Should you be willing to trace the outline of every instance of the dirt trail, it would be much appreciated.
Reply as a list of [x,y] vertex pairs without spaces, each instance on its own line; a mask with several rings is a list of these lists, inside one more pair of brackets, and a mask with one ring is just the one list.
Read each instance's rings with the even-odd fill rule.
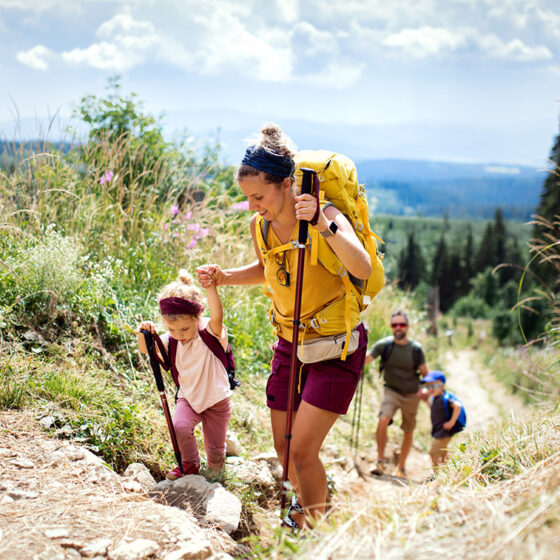
[[478,428],[497,418],[510,415],[521,416],[526,414],[528,410],[524,405],[520,398],[507,392],[506,388],[498,382],[488,370],[480,367],[476,360],[476,352],[472,350],[460,350],[456,352],[447,352],[445,356],[447,383],[448,389],[461,399],[465,406],[467,412],[469,429]]
[[[509,393],[493,376],[491,372],[481,367],[477,360],[476,351],[467,350],[449,351],[444,355],[444,372],[447,378],[447,387],[462,400],[466,408],[468,421],[468,430],[481,429],[491,421],[513,414],[518,417],[526,414],[528,410],[519,398]],[[335,501],[341,504],[351,496],[357,493],[365,495],[372,492],[387,494],[389,500],[392,493],[405,491],[410,486],[420,484],[427,480],[431,473],[431,462],[427,453],[414,445],[407,461],[408,482],[403,482],[392,476],[369,476],[376,463],[375,443],[366,453],[362,453],[358,461],[358,469],[353,468],[353,461],[347,461],[346,470],[337,475],[337,488],[342,491]],[[391,456],[393,446],[389,444],[387,457]]]

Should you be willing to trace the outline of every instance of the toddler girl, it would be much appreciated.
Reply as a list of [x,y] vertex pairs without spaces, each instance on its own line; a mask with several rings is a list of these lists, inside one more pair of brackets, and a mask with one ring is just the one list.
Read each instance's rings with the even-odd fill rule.
[[[197,474],[200,466],[200,459],[194,435],[194,427],[201,422],[208,467],[213,474],[218,474],[224,466],[226,433],[231,413],[230,400],[231,391],[227,373],[222,363],[203,341],[198,331],[205,330],[218,339],[225,350],[227,346],[227,331],[223,322],[223,308],[214,282],[205,287],[210,318],[201,317],[204,307],[204,296],[200,289],[194,286],[192,277],[184,270],[180,270],[178,279],[164,287],[159,297],[159,302],[163,324],[169,331],[162,336],[162,340],[169,354],[170,338],[178,341],[174,363],[178,373],[179,390],[173,422],[182,459],[184,474]],[[144,320],[137,329],[145,329],[155,334],[155,324]],[[167,479],[174,480],[182,477],[178,466],[167,474]],[[139,331],[138,340],[139,348],[142,353],[147,353],[144,336]]]

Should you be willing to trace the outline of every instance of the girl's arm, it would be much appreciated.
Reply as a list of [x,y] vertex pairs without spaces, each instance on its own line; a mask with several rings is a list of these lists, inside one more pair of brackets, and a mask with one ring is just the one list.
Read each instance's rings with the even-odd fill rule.
[[[330,222],[334,221],[338,227],[336,234],[325,238],[328,244],[349,273],[360,279],[368,279],[372,271],[371,262],[369,255],[357,237],[351,224],[335,206],[328,206],[320,211],[318,221],[314,228],[321,232],[327,230]],[[303,194],[296,197],[296,216],[298,220],[311,220],[315,214],[317,203],[314,196],[307,194]]]
[[206,287],[206,293],[208,306],[210,317],[209,325],[211,330],[217,337],[221,337],[223,326],[223,307],[218,292],[216,284],[213,282],[210,286]]

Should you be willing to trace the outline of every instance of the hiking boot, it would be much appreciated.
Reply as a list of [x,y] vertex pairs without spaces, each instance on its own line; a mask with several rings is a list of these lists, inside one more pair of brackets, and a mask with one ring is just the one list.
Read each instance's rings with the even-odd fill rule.
[[183,462],[183,475],[180,471],[179,466],[176,467],[171,471],[167,473],[166,478],[169,480],[176,480],[186,475],[194,474],[198,474],[199,470],[199,465],[193,464],[194,463]]
[[289,527],[293,533],[297,533],[300,528],[299,524],[292,519],[291,516],[292,513],[304,514],[304,511],[302,507],[298,502],[296,494],[293,493],[291,503],[288,509],[287,513],[284,517],[282,521],[282,525]]
[[394,472],[394,476],[397,478],[402,479],[406,479],[406,472],[404,468],[399,468],[401,467],[397,466]]
[[389,464],[388,460],[384,459],[379,459],[377,462],[376,466],[372,471],[371,469],[370,474],[379,475],[383,475],[386,470]]

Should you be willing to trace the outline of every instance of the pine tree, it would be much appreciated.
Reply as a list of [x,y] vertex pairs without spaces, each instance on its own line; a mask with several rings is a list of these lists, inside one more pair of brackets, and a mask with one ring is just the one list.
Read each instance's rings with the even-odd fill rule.
[[455,271],[451,271],[450,260],[446,242],[443,233],[440,237],[434,256],[432,264],[432,269],[430,279],[433,286],[439,286],[440,309],[443,311],[447,310],[453,303],[456,289],[457,279]]
[[[556,216],[560,216],[560,133],[556,138],[550,154],[550,159],[554,167],[549,173],[544,182],[543,188],[539,205],[537,209],[537,215],[542,217],[552,222]],[[541,229],[537,225],[535,228],[535,237],[541,233]]]
[[493,224],[491,222],[487,222],[476,256],[476,268],[478,272],[482,271],[488,267],[493,267],[495,263],[495,255],[494,232]]
[[399,287],[406,289],[416,287],[423,278],[425,271],[425,261],[420,246],[416,243],[414,232],[409,232],[407,240],[407,245],[402,250],[399,256],[399,279],[398,283]]
[[462,253],[462,258],[463,264],[462,268],[461,281],[459,291],[459,295],[465,295],[470,291],[474,274],[474,267],[475,257],[473,236],[471,223],[469,223],[467,227],[467,233],[465,238],[465,242]]
[[[546,248],[552,243],[560,239],[560,133],[556,138],[550,154],[550,159],[553,166],[544,182],[539,205],[536,212],[538,221],[534,224],[532,246],[533,250],[544,250],[550,259],[550,253]],[[538,266],[538,274],[556,293],[560,293],[560,285],[557,264],[552,262],[540,262]],[[558,250],[553,250],[553,258],[557,258]]]

